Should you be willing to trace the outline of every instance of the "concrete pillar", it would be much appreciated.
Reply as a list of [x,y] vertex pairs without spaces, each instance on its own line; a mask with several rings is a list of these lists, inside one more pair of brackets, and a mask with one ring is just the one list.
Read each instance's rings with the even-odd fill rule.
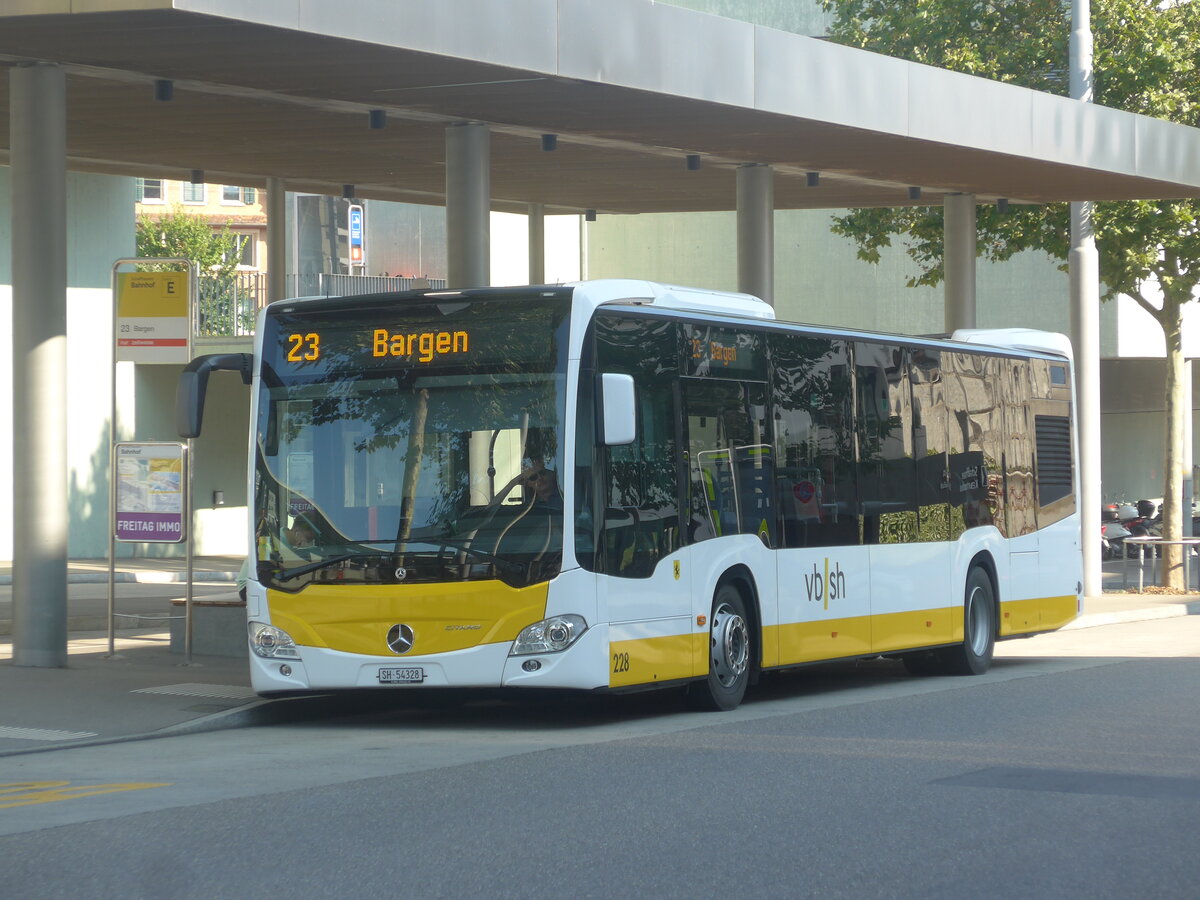
[[286,278],[287,273],[286,218],[286,190],[280,177],[268,177],[266,181],[267,251],[267,301],[272,302],[283,298],[287,295]]
[[545,284],[545,231],[544,204],[538,203],[530,203],[528,207],[528,278],[530,284]]
[[773,169],[765,165],[746,165],[738,168],[736,187],[737,217],[737,257],[738,291],[756,296],[774,306],[774,224]]
[[1192,506],[1194,498],[1193,427],[1193,360],[1189,359],[1184,362],[1184,386],[1183,413],[1184,417],[1182,459],[1183,472],[1182,493],[1182,536],[1187,537],[1193,536],[1192,519]]
[[1072,338],[1075,360],[1080,454],[1079,465],[1080,504],[1085,596],[1099,596],[1102,592],[1102,576],[1099,543],[1101,508],[1101,488],[1099,270],[1091,217],[1091,203],[1071,203],[1071,247],[1069,255],[1069,274]]
[[10,70],[10,101],[12,236],[13,455],[14,480],[13,661],[17,666],[60,667],[67,665],[67,584],[68,512],[66,438],[66,287],[66,73],[55,64],[19,64]]
[[448,288],[486,287],[490,282],[490,132],[486,125],[475,123],[461,123],[446,128],[446,217]]
[[[1099,596],[1103,590],[1099,540],[1102,493],[1101,479],[1099,273],[1090,203],[1076,202],[1071,204],[1071,247],[1069,255],[1069,273],[1072,338],[1075,357],[1080,453],[1080,506],[1085,596]],[[1069,56],[1070,96],[1076,100],[1090,104],[1093,98],[1093,36],[1090,28],[1090,0],[1072,0],[1072,27]]]
[[944,325],[947,334],[961,328],[968,329],[977,328],[976,297],[976,252],[977,244],[976,199],[974,194],[949,194],[944,199]]

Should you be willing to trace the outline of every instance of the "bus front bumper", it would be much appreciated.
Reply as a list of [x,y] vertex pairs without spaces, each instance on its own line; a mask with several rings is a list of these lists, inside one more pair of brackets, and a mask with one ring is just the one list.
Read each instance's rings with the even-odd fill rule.
[[298,646],[299,659],[265,658],[250,653],[251,684],[257,693],[265,694],[372,688],[380,689],[479,688],[511,687],[591,689],[608,686],[607,655],[608,647],[607,626],[591,627],[572,646],[560,652],[509,657],[511,642],[486,644],[462,650],[422,656],[368,656],[309,646]]

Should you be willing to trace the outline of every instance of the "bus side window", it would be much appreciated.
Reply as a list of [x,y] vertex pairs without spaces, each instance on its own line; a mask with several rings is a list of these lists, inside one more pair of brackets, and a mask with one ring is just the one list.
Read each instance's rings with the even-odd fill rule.
[[827,546],[859,543],[857,492],[851,412],[853,398],[846,341],[785,335],[771,337],[776,453],[776,494],[782,528],[781,547]]
[[916,466],[918,517],[917,541],[930,542],[956,539],[962,532],[962,517],[952,515],[948,445],[950,416],[946,398],[946,384],[942,375],[940,350],[929,348],[913,348],[909,358],[909,371],[912,394],[913,449]]
[[758,534],[769,546],[775,543],[775,518],[772,485],[774,481],[773,453],[765,419],[765,386],[757,383],[688,378],[685,382],[684,397],[690,467],[690,499],[689,538],[693,541],[739,533]]
[[911,393],[907,361],[909,351],[902,347],[858,341],[854,347],[857,390],[857,424],[859,448],[859,484],[864,543],[904,543],[918,540],[916,481],[916,468],[913,452]]
[[1003,422],[1002,407],[992,359],[947,351],[942,354],[943,373],[946,380],[946,390],[955,411],[949,430],[949,466],[952,522],[959,518],[964,529],[995,525],[1003,534],[1005,529],[1001,465]]

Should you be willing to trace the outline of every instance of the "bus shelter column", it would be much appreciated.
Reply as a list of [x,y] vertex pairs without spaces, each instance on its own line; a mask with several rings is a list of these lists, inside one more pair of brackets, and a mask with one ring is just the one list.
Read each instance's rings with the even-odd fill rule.
[[946,333],[950,333],[959,328],[970,329],[976,327],[976,250],[977,244],[976,199],[974,194],[949,194],[944,199],[944,269],[945,275],[944,320]]
[[67,574],[68,528],[66,398],[66,83],[65,72],[55,64],[20,64],[10,70],[10,96],[12,239],[13,455],[14,484],[13,525],[13,663],[18,666],[61,667],[67,665]]
[[528,278],[530,284],[543,284],[545,280],[545,209],[543,203],[529,203],[528,208]]
[[286,192],[282,178],[269,176],[266,181],[267,251],[267,303],[282,299],[286,296],[287,249],[286,244]]
[[[1072,202],[1070,208],[1069,289],[1078,410],[1079,446],[1079,481],[1084,597],[1099,596],[1103,590],[1099,540],[1102,500],[1101,477],[1099,275],[1098,258],[1094,236],[1091,202]],[[1085,104],[1093,102],[1093,38],[1091,29],[1089,0],[1072,0],[1069,58],[1070,97]]]
[[1072,333],[1078,406],[1080,507],[1084,578],[1084,597],[1099,596],[1103,591],[1099,539],[1102,501],[1101,492],[1100,366],[1099,279],[1098,257],[1093,232],[1090,203],[1072,202],[1071,207],[1071,248],[1069,254],[1069,277]]
[[1184,388],[1183,411],[1184,420],[1183,435],[1183,446],[1181,456],[1181,463],[1183,467],[1182,537],[1193,537],[1192,512],[1194,497],[1193,430],[1193,360],[1187,359],[1184,364]]
[[446,217],[448,288],[484,287],[490,285],[490,133],[487,126],[479,123],[459,123],[446,128]]
[[736,193],[737,201],[737,259],[738,291],[758,297],[773,306],[774,227],[773,169],[768,165],[754,164],[739,167],[737,171]]

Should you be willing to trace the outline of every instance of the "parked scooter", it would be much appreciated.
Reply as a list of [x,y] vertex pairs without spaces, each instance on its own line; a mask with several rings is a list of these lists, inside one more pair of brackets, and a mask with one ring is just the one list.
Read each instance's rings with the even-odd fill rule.
[[1122,557],[1126,555],[1127,549],[1124,540],[1132,535],[1131,530],[1125,527],[1120,520],[1119,504],[1108,504],[1103,507],[1102,512],[1101,534],[1102,542],[1102,560],[1108,560]]
[[[1144,499],[1137,502],[1138,513],[1144,518],[1148,533],[1152,536],[1162,537],[1163,532],[1162,499]],[[1193,500],[1191,512],[1191,531],[1185,536],[1200,537],[1200,506]],[[1192,556],[1199,555],[1194,547],[1188,551]]]

